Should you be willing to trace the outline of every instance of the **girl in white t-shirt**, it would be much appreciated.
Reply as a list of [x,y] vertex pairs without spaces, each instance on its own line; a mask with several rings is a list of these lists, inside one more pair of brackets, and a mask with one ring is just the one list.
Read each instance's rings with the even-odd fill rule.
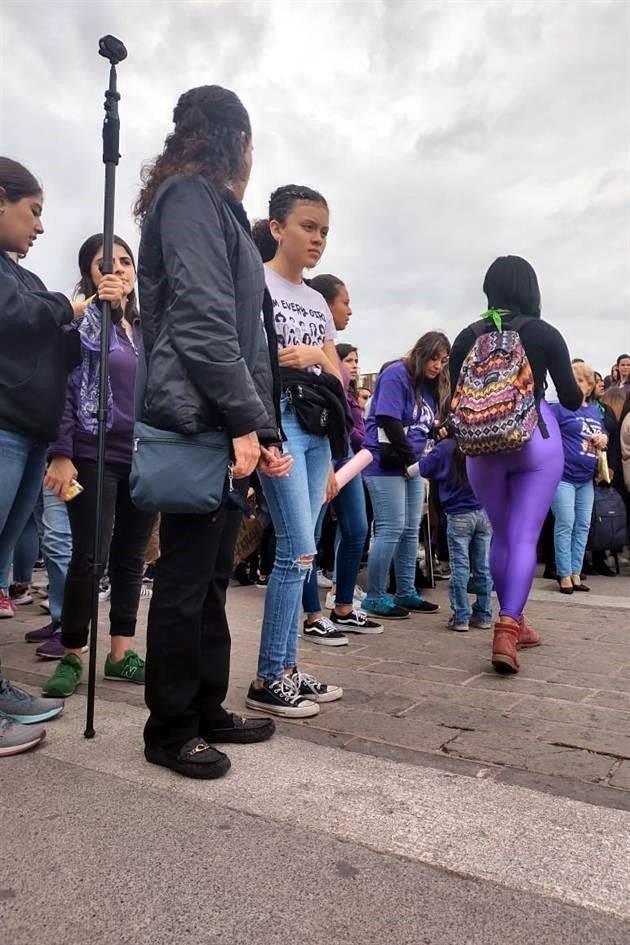
[[[248,692],[247,706],[285,717],[308,717],[319,713],[319,703],[341,699],[342,689],[327,685],[297,669],[297,642],[303,583],[314,563],[316,551],[315,528],[322,505],[336,494],[328,436],[307,432],[300,424],[285,392],[281,400],[282,427],[286,438],[286,450],[295,460],[287,476],[275,479],[260,475],[276,534],[276,556],[266,593],[257,675]],[[325,197],[309,188],[290,185],[278,189],[270,196],[269,219],[255,223],[253,235],[264,258],[267,287],[272,298],[280,368],[330,374],[342,379],[334,343],[335,327],[325,298],[304,282],[303,271],[317,266],[325,249],[329,227],[329,212]]]

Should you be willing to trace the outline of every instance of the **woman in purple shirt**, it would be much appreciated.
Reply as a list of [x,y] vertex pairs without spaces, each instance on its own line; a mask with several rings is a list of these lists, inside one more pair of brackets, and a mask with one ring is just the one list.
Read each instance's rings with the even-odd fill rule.
[[[368,614],[391,619],[409,618],[410,611],[435,612],[438,606],[424,599],[415,588],[415,568],[425,488],[419,469],[419,462],[436,425],[444,417],[450,393],[447,367],[450,353],[450,342],[443,333],[432,331],[422,336],[407,356],[385,366],[378,377],[367,420],[364,445],[375,457],[364,473],[374,512],[375,534],[369,557],[367,594],[362,607]],[[392,559],[395,567],[397,591],[395,598],[386,593]]]
[[[144,684],[144,661],[132,650],[144,563],[144,554],[154,523],[154,515],[134,508],[129,492],[134,416],[134,387],[138,354],[139,320],[135,292],[136,269],[132,251],[124,241],[115,236],[113,273],[119,280],[119,297],[112,302],[112,315],[102,528],[99,561],[104,565],[108,560],[111,589],[110,631],[110,652],[105,661],[105,678]],[[97,416],[100,336],[100,308],[91,300],[78,329],[81,339],[81,364],[70,376],[63,419],[57,441],[50,449],[51,460],[45,481],[47,487],[62,497],[74,478],[84,489],[68,506],[73,542],[72,555],[65,584],[59,662],[42,689],[47,696],[69,697],[76,689],[82,676],[81,654],[87,644],[91,610],[92,578],[90,566],[94,536],[96,489]],[[80,280],[76,291],[88,300],[96,294],[102,277],[99,267],[103,254],[102,233],[88,238],[79,251]]]
[[595,377],[592,368],[583,361],[572,365],[575,378],[584,398],[582,405],[575,411],[568,410],[560,404],[553,404],[552,409],[558,421],[564,454],[564,470],[553,499],[552,508],[555,520],[555,530],[554,534],[556,569],[561,592],[570,595],[575,591],[589,591],[589,587],[581,582],[580,576],[591,522],[594,497],[594,479],[597,467],[597,451],[606,448],[608,439],[603,427],[602,414],[593,399],[595,388]]

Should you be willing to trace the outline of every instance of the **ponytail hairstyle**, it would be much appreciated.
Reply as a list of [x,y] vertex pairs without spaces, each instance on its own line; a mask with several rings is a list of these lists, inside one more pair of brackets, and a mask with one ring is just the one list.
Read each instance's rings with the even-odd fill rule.
[[340,292],[345,286],[344,281],[331,274],[319,274],[308,281],[308,285],[323,296],[329,306],[333,304]]
[[425,378],[425,369],[429,361],[439,356],[447,358],[450,356],[451,346],[449,339],[442,331],[430,331],[421,336],[412,349],[403,359],[419,397],[423,385],[427,385],[433,388],[437,410],[436,420],[443,423],[448,415],[451,398],[451,385],[447,365],[443,369],[434,381],[430,381]]
[[[75,287],[74,294],[77,297],[89,298],[97,292],[91,273],[92,262],[103,245],[103,233],[97,233],[86,239],[79,250],[78,263],[80,277]],[[132,322],[139,317],[139,311],[135,287],[128,296],[125,311],[125,320]],[[114,234],[113,243],[123,248],[132,261],[135,272],[136,266],[134,255],[127,242]]]
[[[300,202],[316,203],[328,208],[327,200],[318,192],[308,187],[299,185],[284,185],[273,192],[270,197],[268,211],[268,218],[260,219],[254,222],[252,229],[252,236],[260,252],[264,263],[271,261],[276,255],[277,243],[271,232],[269,221],[273,220],[279,223],[284,223],[296,204]],[[312,286],[312,281],[307,284]]]
[[241,178],[244,173],[245,150],[251,139],[251,126],[248,113],[236,93],[215,85],[191,89],[181,95],[173,112],[174,131],[166,138],[163,151],[155,160],[144,167],[141,174],[143,185],[134,208],[136,218],[140,223],[148,211],[162,182],[173,175],[200,175],[210,182],[219,192],[224,193],[229,189],[230,182]]

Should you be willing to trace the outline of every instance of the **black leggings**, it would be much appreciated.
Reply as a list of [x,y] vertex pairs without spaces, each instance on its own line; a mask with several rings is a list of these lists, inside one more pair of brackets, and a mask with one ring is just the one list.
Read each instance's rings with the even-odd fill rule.
[[[137,510],[132,504],[129,492],[129,464],[106,464],[104,483],[100,541],[99,545],[100,577],[108,560],[111,591],[110,616],[110,635],[134,637],[144,564],[144,555],[154,525],[155,514]],[[92,604],[92,578],[90,568],[93,550],[96,495],[96,465],[95,461],[75,460],[79,481],[85,490],[68,505],[73,544],[72,555],[65,584],[62,617],[62,642],[68,649],[78,649],[87,644]]]

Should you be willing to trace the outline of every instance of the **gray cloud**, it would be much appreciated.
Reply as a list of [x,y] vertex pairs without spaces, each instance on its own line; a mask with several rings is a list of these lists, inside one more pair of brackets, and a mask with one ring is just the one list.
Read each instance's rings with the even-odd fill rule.
[[630,239],[629,5],[605,0],[529,0],[445,3],[412,0],[227,2],[112,0],[107,4],[0,0],[3,83],[1,94],[2,151],[24,162],[45,181],[47,230],[28,262],[52,287],[70,289],[75,280],[76,253],[83,238],[101,227],[103,174],[100,159],[103,92],[107,81],[107,64],[96,55],[97,38],[108,31],[122,36],[130,57],[120,68],[122,160],[118,176],[117,229],[134,244],[138,237],[130,214],[142,163],[160,151],[178,94],[194,85],[215,82],[234,88],[249,108],[255,132],[255,169],[246,201],[251,216],[264,215],[268,193],[282,182],[304,182],[325,192],[331,207],[332,234],[321,269],[338,273],[349,283],[355,314],[347,338],[359,346],[364,368],[371,370],[408,348],[422,331],[441,326],[452,335],[485,308],[481,288],[485,269],[495,256],[509,251],[529,257],[539,272],[546,316],[561,328],[574,352],[606,368],[621,349],[630,349]]

